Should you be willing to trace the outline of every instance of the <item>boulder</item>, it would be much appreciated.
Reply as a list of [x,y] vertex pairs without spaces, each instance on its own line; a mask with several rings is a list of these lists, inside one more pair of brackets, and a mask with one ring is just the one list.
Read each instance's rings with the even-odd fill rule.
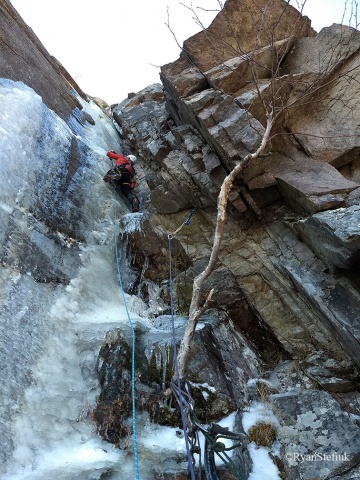
[[208,88],[208,83],[206,78],[196,65],[189,58],[183,51],[178,60],[174,62],[165,65],[161,67],[161,71],[160,78],[166,89],[168,91],[180,97],[186,97],[197,93]]
[[301,392],[270,395],[270,399],[275,413],[281,425],[278,436],[282,445],[281,450],[286,474],[290,480],[296,480],[300,478],[304,480],[320,480],[332,477],[338,474],[345,473],[360,462],[360,429],[348,415],[341,410],[338,404],[327,392],[306,390]]
[[316,37],[305,37],[296,39],[291,50],[285,59],[281,66],[281,75],[293,75],[307,73],[317,73],[323,75],[329,75],[332,71],[358,51],[360,47],[360,32],[353,28],[338,24],[333,24],[332,26],[326,27],[321,30]]
[[251,54],[246,54],[232,58],[212,68],[204,73],[209,83],[213,88],[217,88],[226,93],[234,96],[246,86],[250,83],[253,83],[254,79],[261,80],[271,78],[273,65],[277,65],[286,54],[292,45],[293,41],[292,36],[291,38],[278,41],[272,45],[268,45],[252,52]]
[[[184,44],[184,50],[201,71],[206,71],[232,58],[267,46],[291,36],[296,38],[311,35],[315,35],[315,31],[310,27],[311,23],[308,17],[303,17],[298,11],[283,0],[262,0],[256,3],[249,1],[228,0],[221,11],[208,28],[186,40]],[[254,28],[255,25],[262,25],[261,30]]]
[[343,361],[339,361],[329,356],[327,352],[323,351],[318,351],[308,357],[301,362],[300,365],[310,379],[317,382],[328,392],[344,393],[357,391],[357,371],[353,369],[345,359]]

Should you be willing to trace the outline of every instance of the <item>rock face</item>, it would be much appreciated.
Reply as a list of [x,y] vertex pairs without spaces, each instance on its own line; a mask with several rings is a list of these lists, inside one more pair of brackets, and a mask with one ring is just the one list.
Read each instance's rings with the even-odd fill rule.
[[[251,161],[236,179],[229,196],[228,216],[216,268],[204,286],[203,297],[214,287],[214,297],[195,334],[187,374],[204,422],[216,421],[237,409],[237,430],[242,431],[241,414],[249,403],[266,399],[278,420],[279,465],[284,478],[351,478],[348,469],[359,469],[359,427],[354,419],[359,414],[360,312],[359,256],[360,138],[357,131],[360,119],[357,101],[360,53],[359,32],[336,24],[316,34],[309,21],[283,0],[259,1],[229,0],[209,28],[186,41],[179,59],[161,68],[161,84],[153,84],[115,106],[111,113],[119,128],[115,129],[105,112],[84,95],[62,67],[46,51],[7,1],[0,0],[1,44],[0,51],[2,106],[11,98],[0,158],[6,181],[2,184],[0,217],[2,306],[1,325],[6,350],[1,364],[6,365],[1,384],[6,401],[1,407],[2,464],[27,456],[27,466],[39,477],[34,457],[39,447],[29,433],[27,445],[16,448],[25,425],[37,433],[47,431],[46,416],[62,425],[50,437],[60,441],[62,436],[83,443],[90,432],[73,427],[78,418],[77,406],[100,395],[92,414],[104,439],[127,449],[125,438],[130,432],[131,333],[129,327],[118,327],[118,317],[104,318],[117,292],[111,211],[119,207],[122,220],[116,223],[125,288],[132,311],[138,314],[135,326],[139,354],[136,368],[138,408],[145,427],[148,420],[180,426],[169,398],[164,396],[174,369],[170,321],[171,293],[176,313],[176,341],[182,336],[193,280],[206,266],[211,250],[217,214],[217,199],[224,177],[261,144],[268,123],[264,105],[278,112],[264,156]],[[107,148],[137,154],[137,188],[143,211],[129,216],[122,200],[112,198],[102,181]],[[64,464],[62,478],[95,478],[118,473],[117,466],[127,459],[120,455],[81,473]],[[164,479],[186,473],[185,456],[172,454],[160,464]],[[238,462],[246,476],[251,469],[250,454],[245,442]],[[43,412],[39,392],[51,388],[50,407]],[[78,371],[52,387],[61,370],[68,371],[74,363]],[[298,455],[310,456],[312,451],[322,455],[320,465]],[[155,454],[148,471],[155,475],[160,461]],[[20,150],[24,158],[21,167],[13,160]],[[169,248],[173,261],[173,282],[170,282]],[[60,403],[69,405],[59,420]],[[48,437],[44,434],[39,445],[43,450]],[[68,393],[64,402],[61,387]]]
[[[195,35],[184,42],[184,48],[186,52],[202,72],[206,72],[212,68],[236,57],[235,52],[244,56],[255,49],[260,50],[273,42],[281,41],[291,36],[297,38],[315,34],[307,17],[301,17],[296,9],[292,7],[287,8],[284,16],[284,2],[280,0],[271,0],[270,2],[263,0],[256,4],[245,2],[241,3],[236,0],[228,0],[224,8],[215,19],[208,29]],[[254,25],[263,25],[257,36],[254,30]]]
[[81,108],[81,104],[71,92],[72,88],[83,99],[87,98],[76,83],[57,60],[49,54],[36,36],[23,21],[7,0],[1,0],[0,4],[2,13],[0,22],[1,32],[1,51],[0,62],[1,76],[15,81],[23,81],[41,95],[45,104],[59,115],[62,119],[67,120],[75,107]]

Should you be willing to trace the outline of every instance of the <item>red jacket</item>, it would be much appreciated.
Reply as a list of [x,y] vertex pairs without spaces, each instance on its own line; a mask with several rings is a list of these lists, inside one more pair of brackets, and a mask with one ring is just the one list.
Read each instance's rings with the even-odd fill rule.
[[135,171],[133,167],[131,162],[124,156],[115,152],[111,151],[108,151],[106,155],[110,158],[114,160],[115,160],[115,165],[123,165],[130,174],[131,176],[135,176]]

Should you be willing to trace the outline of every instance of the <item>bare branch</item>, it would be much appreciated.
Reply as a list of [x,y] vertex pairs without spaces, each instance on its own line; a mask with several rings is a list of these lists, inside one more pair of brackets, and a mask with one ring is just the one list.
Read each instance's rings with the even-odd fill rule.
[[178,41],[176,35],[172,29],[170,25],[170,18],[169,7],[167,7],[167,22],[165,22],[165,26],[166,25],[173,36],[176,43],[178,47],[182,50],[182,47]]

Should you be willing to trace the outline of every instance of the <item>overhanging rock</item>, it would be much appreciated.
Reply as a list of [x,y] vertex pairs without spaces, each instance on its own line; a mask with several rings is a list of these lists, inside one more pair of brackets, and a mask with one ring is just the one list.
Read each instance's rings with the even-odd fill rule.
[[299,152],[295,153],[292,159],[280,154],[273,154],[268,164],[269,171],[278,182],[278,186],[285,199],[297,210],[305,211],[311,214],[323,210],[340,207],[350,192],[359,186],[357,183],[347,180],[333,167],[325,163],[314,160]]
[[228,94],[236,96],[236,93],[254,81],[254,77],[258,80],[271,78],[272,66],[277,64],[291,47],[293,43],[293,38],[291,37],[259,49],[251,54],[244,54],[230,59],[216,66],[204,73],[209,82],[212,87],[220,89]]
[[[334,165],[338,167],[352,160],[348,153],[359,147],[359,133],[358,129],[360,112],[357,100],[359,93],[359,79],[360,75],[359,58],[360,35],[358,30],[342,25],[335,24],[330,27],[324,28],[315,38],[302,38],[296,41],[292,50],[287,56],[281,68],[281,74],[285,76],[289,74],[296,80],[290,101],[297,101],[298,108],[288,110],[286,123],[304,150],[315,159]],[[313,89],[312,96],[307,94]]]
[[[184,49],[193,62],[203,71],[209,70],[215,66],[238,55],[256,50],[275,42],[291,36],[296,38],[315,35],[315,31],[311,27],[311,22],[309,18],[301,15],[295,8],[280,0],[260,0],[256,2],[250,2],[234,0],[226,0],[224,7],[207,29],[191,37],[184,42]],[[254,28],[255,25],[262,25],[261,30]]]

